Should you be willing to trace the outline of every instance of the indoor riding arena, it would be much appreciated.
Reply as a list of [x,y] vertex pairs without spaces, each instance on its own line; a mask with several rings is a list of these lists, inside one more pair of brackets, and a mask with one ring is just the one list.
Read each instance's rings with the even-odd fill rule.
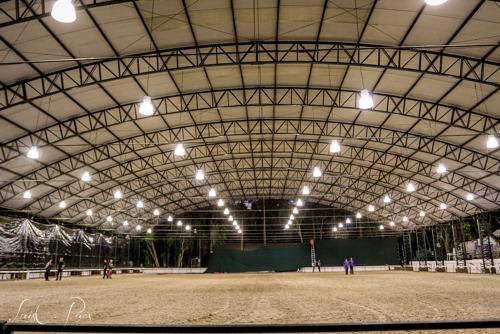
[[359,333],[500,334],[500,1],[490,0],[0,0],[0,334],[25,333]]

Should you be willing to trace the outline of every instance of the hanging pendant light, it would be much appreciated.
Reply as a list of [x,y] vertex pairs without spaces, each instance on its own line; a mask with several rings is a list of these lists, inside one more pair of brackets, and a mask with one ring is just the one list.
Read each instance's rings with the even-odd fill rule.
[[233,217],[231,214],[228,218],[229,223],[230,222],[233,221]]
[[173,218],[170,214],[167,219],[168,222],[173,222]]
[[219,199],[217,203],[218,208],[219,207],[223,207],[224,206],[224,202],[223,199]]
[[439,174],[443,174],[447,172],[447,170],[446,166],[442,163],[440,163],[437,167],[436,172]]
[[86,182],[90,182],[91,180],[91,176],[89,172],[87,171],[86,171],[82,174],[81,179],[81,181]]
[[470,201],[474,200],[475,197],[474,196],[472,193],[468,193],[466,197],[467,200]]
[[160,213],[159,209],[155,209],[153,212],[154,217],[155,216],[159,216],[160,214]]
[[389,225],[391,226],[395,226],[395,222],[394,221],[390,221]]
[[178,143],[176,146],[174,153],[175,156],[184,156],[186,153],[185,149],[182,143]]
[[442,210],[446,210],[447,208],[447,204],[443,203],[440,204],[440,209]]
[[385,195],[383,201],[385,204],[389,204],[391,202],[391,198],[387,195]]
[[139,208],[143,208],[144,206],[144,205],[143,201],[139,200],[138,200],[136,204],[136,207]]
[[362,214],[359,212],[357,212],[356,215],[356,219],[361,219],[362,218]]
[[380,230],[384,230],[384,226],[382,225],[380,225],[379,228]]
[[337,227],[333,227],[332,230],[333,232],[337,232],[338,231]]
[[427,5],[434,6],[440,5],[448,1],[449,0],[425,0],[425,2]]
[[294,214],[298,214],[299,212],[298,208],[296,207],[294,207],[292,213]]
[[228,208],[225,208],[223,213],[225,214],[223,215],[229,215],[230,212]]
[[290,220],[294,220],[295,218],[293,214],[291,214],[289,218]]
[[322,173],[319,167],[315,166],[317,167],[314,167],[313,172],[313,177],[317,178],[322,176]]
[[409,182],[406,187],[406,191],[409,192],[414,192],[416,190],[415,185],[411,182]]
[[310,190],[308,186],[304,186],[302,190],[302,194],[307,196],[308,195],[310,194]]
[[177,226],[179,226],[179,227],[183,225],[183,222],[180,220],[177,221]]
[[152,229],[150,228],[148,228],[147,231],[148,234],[151,234],[152,233]]
[[426,214],[425,211],[420,211],[419,214],[420,217],[425,217]]
[[403,222],[408,222],[409,220],[407,216],[405,216],[402,218]]
[[208,195],[210,197],[216,197],[216,190],[214,188],[210,188]]
[[303,201],[299,198],[296,202],[296,206],[298,207],[302,207],[303,205]]
[[368,212],[374,212],[375,211],[375,207],[374,206],[370,204],[369,206],[368,204]]
[[61,209],[65,209],[66,208],[66,204],[64,200],[59,203],[59,208]]
[[54,4],[51,11],[51,16],[57,21],[64,23],[73,23],[76,19],[76,12],[74,7],[70,0],[57,0]]
[[27,157],[31,159],[39,159],[39,152],[37,147],[35,146],[32,147],[31,146],[27,153]]
[[199,169],[198,169],[196,173],[195,179],[199,181],[204,180],[205,176],[203,170]]
[[351,224],[351,219],[350,218],[346,218],[345,224],[346,223],[347,224]]
[[122,225],[125,227],[127,227],[129,224],[127,220],[126,220],[124,221],[123,221]]
[[486,147],[489,149],[495,149],[499,147],[498,139],[493,135],[489,135],[486,143]]
[[373,99],[370,93],[367,89],[363,89],[360,93],[361,97],[360,96],[358,107],[361,109],[368,109],[372,108],[374,104]]
[[112,222],[113,219],[112,216],[107,216],[106,221],[108,222]]
[[339,153],[341,151],[341,147],[338,141],[333,139],[330,145],[330,153]]
[[114,198],[117,199],[121,199],[123,196],[121,191],[120,190],[116,190],[114,193]]
[[139,113],[143,114],[141,115],[149,116],[153,115],[154,111],[154,109],[153,105],[151,101],[151,97],[147,96],[144,96],[143,100],[140,105],[139,109]]
[[91,209],[89,209],[86,211],[86,215],[88,216],[92,216],[93,213]]
[[30,199],[32,198],[32,194],[31,194],[30,190],[26,190],[23,194],[23,198],[26,199]]

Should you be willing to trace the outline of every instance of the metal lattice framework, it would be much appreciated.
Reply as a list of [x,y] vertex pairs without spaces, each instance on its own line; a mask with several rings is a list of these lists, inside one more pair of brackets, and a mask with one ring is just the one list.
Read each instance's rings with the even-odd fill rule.
[[[382,1],[367,0],[348,7],[338,1],[318,1],[292,6],[283,0],[258,6],[226,0],[214,5],[204,2],[79,1],[76,6],[80,26],[62,32],[50,15],[51,2],[43,0],[0,1],[0,123],[2,129],[0,155],[0,206],[41,216],[104,227],[104,217],[152,219],[152,208],[177,215],[214,204],[207,197],[208,188],[216,188],[220,197],[230,201],[257,198],[296,199],[303,184],[312,187],[308,201],[354,212],[373,204],[377,209],[367,216],[376,221],[394,220],[399,228],[432,224],[500,208],[500,152],[483,147],[487,135],[500,133],[498,42],[488,33],[500,25],[500,11],[494,2],[477,0],[454,8],[454,23],[439,31],[439,43],[428,35],[446,13],[415,1],[401,2],[400,7],[391,8]],[[374,106],[369,110],[359,110],[359,91],[365,87],[373,92]],[[152,95],[155,114],[147,118],[139,113],[139,103],[144,95]],[[398,30],[385,25],[385,21],[399,10],[406,13]],[[25,158],[30,146],[40,146],[42,156],[37,162]],[[332,138],[341,141],[342,152],[332,155],[328,148]],[[175,144],[184,143],[187,152],[184,158],[174,156]],[[437,163],[445,162],[450,170],[444,175],[435,173]],[[318,180],[311,178],[311,169],[317,165],[325,174]],[[82,183],[79,177],[84,170],[92,173],[92,183]],[[193,179],[197,169],[203,169],[207,177],[202,183]],[[449,46],[471,40],[485,43],[466,47]],[[417,192],[406,193],[405,186],[410,180],[417,185]],[[112,193],[119,188],[125,195],[117,202]],[[26,189],[35,194],[31,200],[21,198]],[[138,199],[146,200],[146,209],[135,208]],[[411,217],[412,225],[400,223],[403,216]],[[389,205],[381,201],[385,194],[393,199]],[[94,210],[91,220],[84,215],[87,209]],[[475,201],[466,200],[467,192],[475,194]],[[334,35],[338,24],[345,36]],[[63,199],[68,205],[63,210],[57,206]],[[251,24],[241,18],[252,15]],[[441,202],[449,205],[447,210],[440,209]],[[428,212],[424,218],[418,216],[421,210]]]

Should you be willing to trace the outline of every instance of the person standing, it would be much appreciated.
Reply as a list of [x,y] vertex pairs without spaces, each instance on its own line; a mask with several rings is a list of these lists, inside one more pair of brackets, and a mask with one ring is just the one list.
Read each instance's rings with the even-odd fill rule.
[[50,272],[52,267],[52,259],[49,259],[49,260],[45,266],[45,280],[48,281],[49,281]]
[[348,275],[349,271],[349,260],[346,258],[344,261],[343,265],[345,270],[345,274]]
[[354,261],[352,257],[351,257],[349,261],[349,266],[351,275],[355,274],[354,273]]
[[316,264],[318,268],[318,271],[321,272],[321,261],[318,259]]
[[104,259],[103,262],[103,277],[102,277],[103,279],[108,278],[108,264],[106,259]]
[[60,257],[59,260],[57,267],[56,281],[57,280],[62,280],[62,276],[63,270],[65,266],[64,259],[63,257]]
[[109,279],[111,279],[113,267],[113,261],[112,259],[108,261],[108,269],[107,269],[108,271],[107,275]]

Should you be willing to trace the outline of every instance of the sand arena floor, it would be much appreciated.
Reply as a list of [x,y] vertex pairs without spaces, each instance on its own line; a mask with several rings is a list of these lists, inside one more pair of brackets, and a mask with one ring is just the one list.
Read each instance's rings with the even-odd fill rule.
[[23,321],[91,323],[202,324],[355,322],[376,322],[422,320],[485,319],[500,318],[500,276],[484,275],[390,272],[361,273],[351,276],[335,273],[229,274],[185,275],[116,275],[110,280],[104,280],[98,277],[81,277],[67,278],[60,282],[39,280],[0,282],[0,319],[14,319],[18,322]]

